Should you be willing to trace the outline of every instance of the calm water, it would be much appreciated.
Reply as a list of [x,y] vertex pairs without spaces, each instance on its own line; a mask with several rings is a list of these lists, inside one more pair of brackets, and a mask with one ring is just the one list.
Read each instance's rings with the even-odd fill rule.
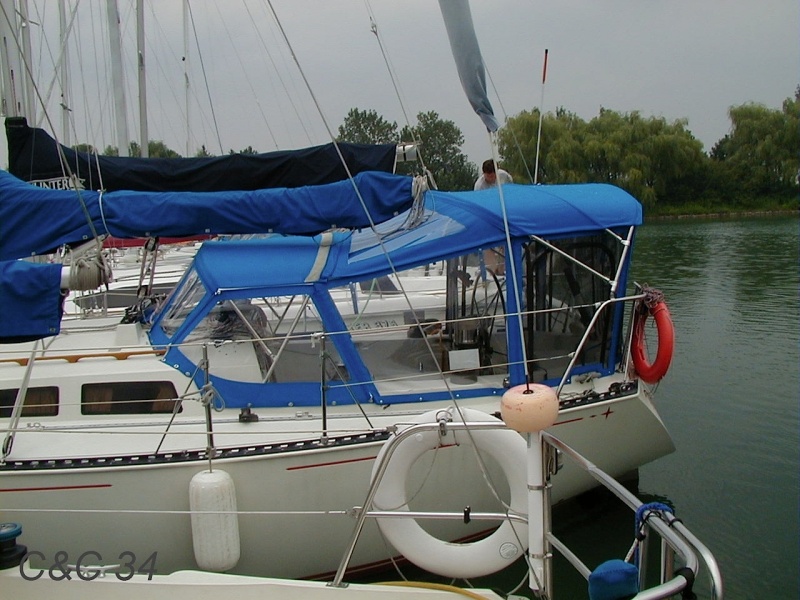
[[639,491],[669,497],[680,517],[705,541],[720,562],[725,579],[727,599],[797,599],[799,594],[798,509],[799,470],[800,322],[798,297],[799,229],[797,217],[715,221],[695,220],[648,224],[641,229],[635,256],[634,277],[664,291],[676,326],[676,353],[671,371],[659,387],[656,397],[659,410],[674,438],[677,452],[641,469]]

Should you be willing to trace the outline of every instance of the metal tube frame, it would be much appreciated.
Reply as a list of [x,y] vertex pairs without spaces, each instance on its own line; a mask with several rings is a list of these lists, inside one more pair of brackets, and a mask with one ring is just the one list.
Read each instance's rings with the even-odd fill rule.
[[[664,514],[661,519],[648,520],[648,526],[657,532],[670,549],[683,558],[685,566],[697,576],[700,564],[698,553],[708,571],[711,582],[711,600],[723,600],[723,581],[717,562],[707,547],[701,542],[678,520],[672,514]],[[640,500],[618,482],[556,437],[547,432],[543,432],[544,442],[556,448],[569,457],[580,467],[610,491],[635,512],[642,504]],[[670,597],[684,589],[688,580],[682,575],[676,575],[670,580],[643,591],[635,596],[635,600],[656,600]],[[585,574],[588,570],[575,556],[563,554],[577,570]],[[561,551],[563,544],[551,541],[552,545]],[[639,549],[641,554],[645,549]],[[573,562],[573,558],[579,562]]]
[[[656,600],[668,598],[685,589],[688,581],[682,574],[675,575],[668,581],[663,581],[664,577],[670,574],[673,553],[680,555],[686,567],[697,575],[700,567],[699,554],[709,573],[712,600],[723,600],[722,577],[716,561],[710,551],[679,521],[669,514],[664,514],[661,519],[648,520],[648,527],[657,532],[662,539],[662,580],[660,584],[640,592],[635,598],[639,600]],[[379,485],[395,450],[403,441],[419,432],[439,429],[440,422],[412,425],[398,432],[386,442],[386,450],[376,468],[375,472],[362,507],[355,507],[356,522],[352,536],[333,581],[327,585],[334,587],[346,587],[343,579],[367,517],[377,518],[462,519],[462,513],[370,510]],[[618,482],[572,448],[548,432],[542,432],[543,444],[548,444],[568,456],[580,467],[634,511],[642,505],[641,501]],[[591,571],[551,532],[550,501],[545,504],[545,538],[550,547],[558,550],[583,577],[587,579]],[[467,423],[447,423],[446,427],[456,430],[488,430],[505,428],[505,424],[496,422],[471,422]],[[527,522],[527,516],[510,513],[472,513],[470,518],[478,520],[511,520]],[[546,595],[552,595],[552,581],[547,581]]]

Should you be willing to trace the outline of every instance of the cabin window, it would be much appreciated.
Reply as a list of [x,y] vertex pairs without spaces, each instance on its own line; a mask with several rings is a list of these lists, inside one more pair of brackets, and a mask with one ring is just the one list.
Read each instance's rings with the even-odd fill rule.
[[[83,415],[126,414],[150,414],[173,413],[177,400],[177,394],[174,385],[168,381],[137,381],[135,382],[107,382],[83,385],[81,395],[81,411]],[[182,405],[178,411],[182,412]]]
[[[27,390],[21,417],[33,417],[56,416],[58,412],[59,389],[54,386],[30,388]],[[19,389],[5,389],[0,391],[0,418],[7,418],[11,417]]]

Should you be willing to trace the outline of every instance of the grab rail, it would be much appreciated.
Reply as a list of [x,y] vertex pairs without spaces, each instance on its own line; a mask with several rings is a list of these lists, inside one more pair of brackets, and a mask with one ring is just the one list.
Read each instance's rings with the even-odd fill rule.
[[611,298],[602,302],[597,309],[591,319],[578,345],[574,351],[571,359],[556,389],[556,395],[560,396],[561,391],[568,379],[574,366],[577,361],[581,351],[585,345],[589,338],[599,317],[608,306],[621,302],[640,300],[644,298],[646,294],[639,294],[631,296],[627,296],[616,298]]
[[[439,430],[443,424],[436,422],[415,424],[395,433],[386,443],[386,448],[381,460],[376,463],[374,474],[363,505],[354,509],[357,517],[353,533],[333,581],[329,585],[333,587],[343,587],[344,576],[367,518],[383,518],[462,519],[463,513],[370,510],[380,482],[397,447],[406,439],[424,431]],[[693,576],[698,575],[700,562],[696,554],[701,556],[711,580],[711,600],[723,600],[722,576],[713,555],[682,523],[667,514],[664,521],[657,519],[648,521],[647,525],[658,532],[663,542],[682,558],[685,568],[690,570]],[[580,467],[635,511],[644,504],[618,482],[572,448],[550,433],[542,432],[543,444],[547,444],[567,455]],[[692,585],[689,578],[678,570],[670,579],[640,592],[635,596],[635,600],[656,600],[668,598]],[[591,572],[570,549],[549,530],[543,533],[549,545],[560,552],[584,578],[588,579]],[[502,422],[471,422],[463,423],[447,422],[444,427],[458,431],[465,430],[480,431],[506,428]],[[528,521],[525,516],[512,513],[472,513],[472,519]],[[551,507],[548,499],[544,507],[544,523],[551,523],[550,515]],[[548,561],[552,561],[552,553],[546,552]],[[662,559],[667,560],[663,553],[667,548],[662,548]],[[546,590],[548,597],[552,596],[552,590]]]
[[[716,560],[710,551],[694,534],[672,515],[663,515],[664,521],[658,520],[648,521],[648,525],[657,531],[661,537],[683,556],[688,568],[697,576],[699,563],[696,554],[700,555],[708,571],[711,582],[711,600],[723,600],[723,579]],[[543,441],[568,456],[580,467],[634,511],[643,505],[641,501],[612,477],[555,436],[547,432],[542,432]],[[679,580],[686,582],[686,578],[678,574],[670,581],[635,595],[635,600],[654,600],[668,597],[684,588],[686,583],[676,589],[672,586]],[[554,546],[562,546],[549,531],[547,535],[552,544],[555,539]],[[574,567],[579,568],[565,553],[564,555]],[[689,551],[685,555],[681,548]]]

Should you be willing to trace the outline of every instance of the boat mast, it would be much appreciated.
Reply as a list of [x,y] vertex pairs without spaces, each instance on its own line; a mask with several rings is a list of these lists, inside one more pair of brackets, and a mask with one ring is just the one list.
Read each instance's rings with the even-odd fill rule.
[[0,53],[4,59],[0,63],[1,75],[0,84],[0,116],[18,116],[19,113],[14,84],[19,73],[19,64],[17,48],[14,38],[14,24],[10,21],[16,14],[13,0],[0,0],[0,8],[3,12],[0,16]]
[[189,11],[188,0],[184,0],[183,5],[183,38],[184,50],[183,57],[185,94],[186,139],[185,156],[190,156],[190,90],[189,67]]
[[0,33],[1,39],[0,56],[2,56],[2,105],[0,105],[0,114],[7,116],[24,116],[33,119],[33,97],[32,86],[24,67],[24,56],[25,48],[30,49],[30,37],[28,33],[27,8],[27,2],[21,1],[18,10],[14,0],[0,0],[2,11],[0,18]]
[[144,22],[144,15],[143,0],[137,0],[136,4],[137,22],[137,42],[138,64],[139,124],[140,129],[139,134],[140,139],[141,157],[145,158],[149,157],[149,146],[148,127],[146,105],[145,51]]
[[[21,20],[20,25],[20,34],[22,46],[22,57],[23,61],[30,61],[33,55],[31,46],[29,13],[27,0],[19,0],[19,12]],[[33,82],[25,69],[20,71],[23,95],[23,104],[24,112],[30,121],[35,121],[36,115],[35,100]]]
[[108,20],[112,75],[112,84],[114,92],[117,139],[119,156],[124,157],[129,156],[129,137],[127,125],[123,70],[121,52],[120,19],[116,0],[107,0],[107,16]]
[[60,77],[60,84],[62,127],[62,134],[61,143],[67,146],[71,146],[70,127],[70,121],[69,114],[71,110],[69,62],[67,58],[67,34],[66,3],[59,1],[59,16],[60,38],[61,58],[59,67]]

